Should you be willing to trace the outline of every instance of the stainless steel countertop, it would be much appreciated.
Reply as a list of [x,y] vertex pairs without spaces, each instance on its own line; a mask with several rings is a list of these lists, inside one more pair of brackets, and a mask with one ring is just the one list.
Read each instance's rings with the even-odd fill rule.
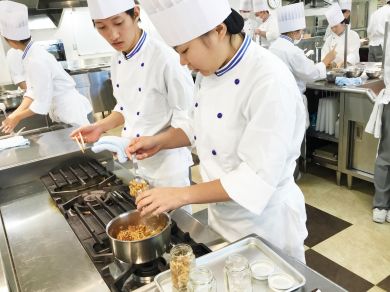
[[[0,191],[1,200],[11,200],[7,203],[1,205],[0,209],[11,254],[17,280],[16,287],[22,291],[109,291],[107,286],[69,225],[57,208],[42,183],[38,180],[27,184],[18,186]],[[24,193],[23,197],[12,201],[12,196],[22,191]],[[13,271],[5,272],[9,274]]]
[[380,90],[384,88],[384,84],[383,80],[379,79],[375,79],[369,80],[369,79],[364,81],[362,85],[358,86],[338,86],[333,83],[330,83],[325,80],[321,80],[311,83],[307,83],[306,87],[309,89],[313,89],[320,90],[338,92],[350,93],[365,94],[373,103],[376,97]]
[[0,151],[0,172],[13,167],[23,165],[30,164],[30,163],[70,153],[80,151],[77,144],[69,138],[69,134],[76,128],[71,127],[71,128],[62,129],[54,131],[50,131],[42,134],[22,135],[30,140],[30,145],[21,147],[6,149]]

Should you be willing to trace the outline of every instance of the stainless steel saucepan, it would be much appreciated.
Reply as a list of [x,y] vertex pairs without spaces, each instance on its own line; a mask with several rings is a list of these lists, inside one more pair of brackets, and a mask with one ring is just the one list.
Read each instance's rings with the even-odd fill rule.
[[12,109],[16,109],[21,103],[23,99],[23,95],[19,94],[20,95],[16,94],[5,93],[1,95],[0,96],[0,103],[4,103],[4,106],[5,104],[7,110]]
[[[133,210],[122,214],[112,219],[106,226],[106,232],[110,240],[114,256],[118,259],[124,262],[134,264],[140,264],[152,261],[163,255],[169,247],[171,232],[171,218],[167,213],[163,213],[157,216],[149,217],[147,218],[141,217],[139,211]],[[118,240],[117,236],[119,232],[130,225],[138,225],[140,224],[146,225],[153,229],[158,229],[162,226],[162,231],[146,239],[135,241],[126,241]]]

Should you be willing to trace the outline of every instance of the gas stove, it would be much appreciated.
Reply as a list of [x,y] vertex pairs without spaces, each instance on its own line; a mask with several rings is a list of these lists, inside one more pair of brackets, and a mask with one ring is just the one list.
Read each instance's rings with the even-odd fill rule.
[[[129,187],[120,180],[117,176],[95,160],[86,159],[69,162],[51,170],[47,175],[43,176],[41,180],[49,192],[56,205],[64,216],[104,280],[112,291],[132,291],[152,282],[155,276],[169,268],[169,250],[161,257],[151,262],[139,265],[133,265],[121,262],[113,256],[109,240],[105,230],[106,226],[111,219],[125,212],[136,209],[135,203],[129,192]],[[176,244],[183,243],[190,244],[197,258],[212,251],[203,244],[195,242],[188,233],[184,232],[178,228],[176,222],[172,220],[171,233],[171,243],[169,249]]]

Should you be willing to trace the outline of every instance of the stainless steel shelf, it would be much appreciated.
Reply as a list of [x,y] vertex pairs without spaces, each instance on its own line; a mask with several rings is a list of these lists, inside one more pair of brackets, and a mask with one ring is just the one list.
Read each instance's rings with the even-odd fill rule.
[[335,136],[327,134],[326,133],[317,131],[310,127],[309,127],[306,133],[307,133],[307,136],[314,137],[319,139],[328,141],[332,142],[337,143],[339,142],[338,138],[335,137]]

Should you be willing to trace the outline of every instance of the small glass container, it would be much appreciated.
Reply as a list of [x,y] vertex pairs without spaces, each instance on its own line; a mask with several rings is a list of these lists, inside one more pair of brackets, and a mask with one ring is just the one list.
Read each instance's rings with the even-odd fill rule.
[[216,281],[211,270],[208,268],[204,266],[201,266],[191,269],[189,276],[188,291],[191,292],[215,292],[217,291],[216,286]]
[[192,250],[191,246],[184,244],[178,244],[171,249],[170,254],[171,259],[170,262],[171,275],[172,283],[172,287],[174,292],[179,292],[188,291],[187,285],[188,287],[189,274],[191,269],[194,265],[195,261],[195,257]]
[[252,292],[252,284],[251,273],[248,261],[246,258],[238,254],[232,254],[226,260],[224,269],[225,273],[225,282],[226,288],[228,292]]

